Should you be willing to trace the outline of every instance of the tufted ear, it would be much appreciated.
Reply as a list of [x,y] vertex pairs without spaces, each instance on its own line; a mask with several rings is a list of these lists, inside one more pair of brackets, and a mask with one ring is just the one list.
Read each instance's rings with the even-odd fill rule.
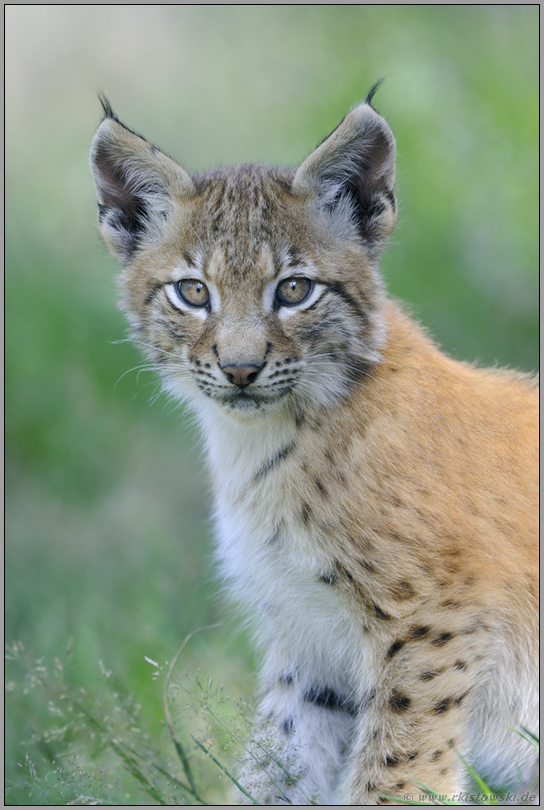
[[103,102],[105,117],[92,140],[90,160],[97,194],[100,228],[103,239],[113,254],[125,263],[129,261],[142,242],[153,238],[161,233],[166,219],[173,208],[173,198],[193,194],[194,186],[191,177],[172,160],[122,124],[113,113],[105,98]]
[[355,226],[371,257],[377,257],[384,247],[394,225],[396,208],[394,191],[395,169],[395,140],[391,129],[383,117],[379,115],[370,103],[375,87],[365,102],[352,109],[334,131],[315,150],[303,163],[296,172],[293,183],[293,191],[313,194],[318,204],[340,220],[340,224]]

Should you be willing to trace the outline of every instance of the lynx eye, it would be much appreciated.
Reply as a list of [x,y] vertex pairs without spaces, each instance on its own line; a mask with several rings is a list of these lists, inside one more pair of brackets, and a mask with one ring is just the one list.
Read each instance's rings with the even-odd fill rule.
[[292,277],[285,280],[279,284],[276,293],[277,300],[284,306],[294,306],[300,304],[306,300],[310,294],[313,288],[313,282],[306,278],[300,277]]
[[207,305],[209,301],[209,293],[208,289],[204,283],[195,279],[186,279],[176,283],[176,290],[183,301],[188,304],[195,307],[203,307]]

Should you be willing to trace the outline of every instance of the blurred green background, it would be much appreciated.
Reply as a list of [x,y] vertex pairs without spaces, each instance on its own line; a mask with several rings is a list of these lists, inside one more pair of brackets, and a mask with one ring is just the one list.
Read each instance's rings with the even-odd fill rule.
[[[222,628],[196,635],[185,651],[183,667],[202,668],[240,695],[252,693],[254,663],[248,639],[219,593],[213,570],[206,475],[196,437],[185,414],[156,397],[156,381],[148,371],[137,372],[142,359],[125,338],[125,323],[116,308],[115,264],[99,241],[88,159],[89,142],[101,117],[97,91],[104,91],[120,118],[194,172],[233,162],[257,161],[296,166],[380,77],[388,77],[373,102],[394,128],[398,144],[399,223],[381,264],[391,294],[404,300],[450,354],[464,360],[534,369],[537,365],[538,265],[538,5],[15,5],[6,7],[6,308],[7,462],[6,641],[21,641],[32,658],[62,658],[70,644],[79,682],[90,690],[100,687],[100,662],[137,698],[150,722],[161,716],[160,697],[144,655],[162,663],[171,659],[187,632],[222,619]],[[18,766],[47,721],[47,708],[23,689],[7,693],[7,780],[17,780]],[[15,788],[9,803],[33,803]]]

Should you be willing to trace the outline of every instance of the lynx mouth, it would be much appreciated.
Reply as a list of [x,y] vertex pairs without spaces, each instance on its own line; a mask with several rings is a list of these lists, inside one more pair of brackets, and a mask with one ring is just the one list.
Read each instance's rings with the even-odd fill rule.
[[220,404],[230,412],[245,413],[254,413],[257,411],[263,411],[272,407],[287,395],[291,388],[280,391],[275,391],[273,395],[269,395],[252,391],[244,390],[235,392],[231,395],[222,397],[219,400]]

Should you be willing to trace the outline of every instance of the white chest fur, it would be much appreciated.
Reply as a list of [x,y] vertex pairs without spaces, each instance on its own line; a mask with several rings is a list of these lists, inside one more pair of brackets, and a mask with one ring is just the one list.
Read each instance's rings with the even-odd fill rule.
[[300,518],[302,503],[295,482],[297,472],[286,475],[286,467],[296,463],[284,457],[302,440],[294,424],[280,414],[249,426],[234,424],[215,415],[213,420],[206,419],[206,432],[215,492],[215,513],[219,560],[230,589],[249,609],[249,615],[257,623],[258,637],[267,652],[265,670],[297,671],[299,678],[309,684],[316,678],[345,695],[354,694],[352,671],[361,671],[365,649],[362,628],[355,622],[343,597],[331,584],[334,573],[334,561],[325,550],[315,526],[305,526]]

